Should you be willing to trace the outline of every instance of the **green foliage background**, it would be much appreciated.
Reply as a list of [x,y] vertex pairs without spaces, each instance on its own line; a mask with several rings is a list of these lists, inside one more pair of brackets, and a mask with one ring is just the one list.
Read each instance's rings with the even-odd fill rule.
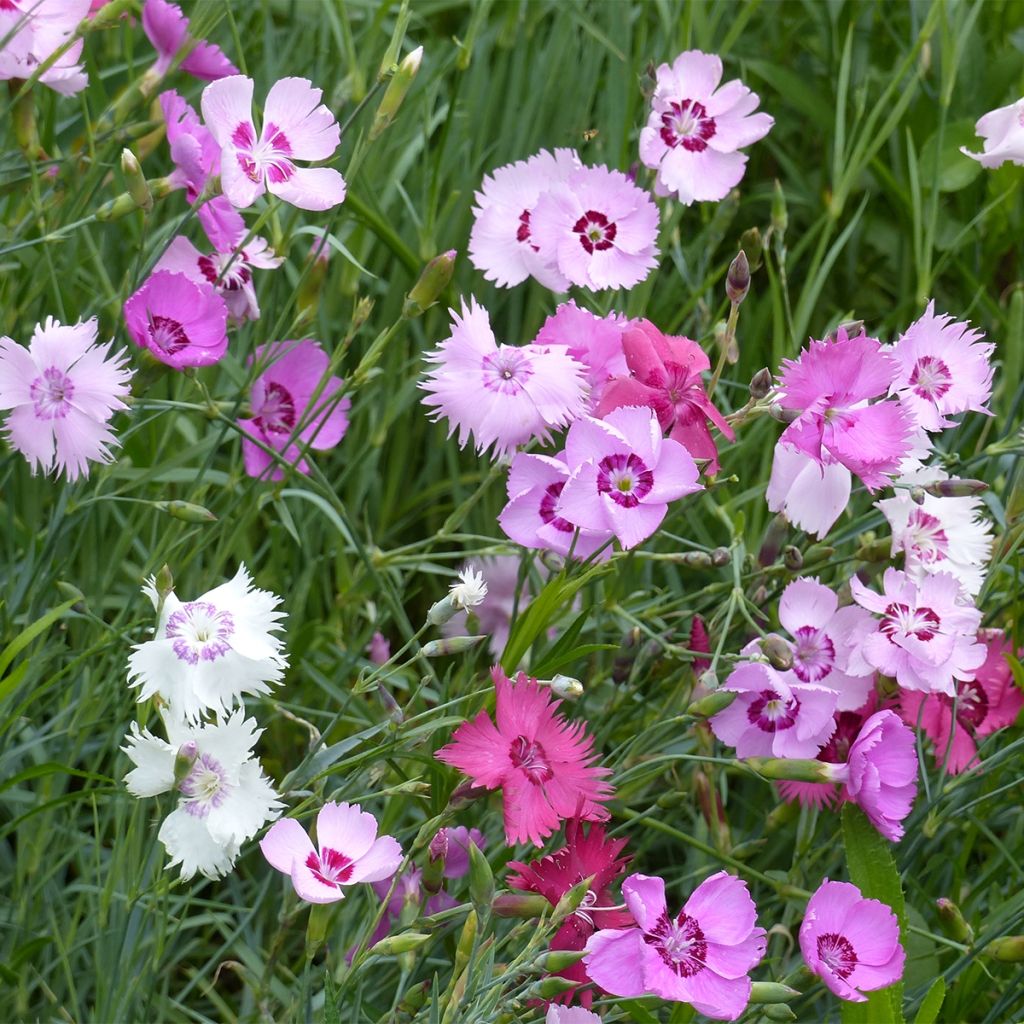
[[[776,128],[754,148],[738,194],[719,205],[663,207],[660,269],[628,294],[576,296],[601,312],[613,308],[714,347],[714,325],[725,316],[724,274],[744,232],[756,227],[768,244],[739,319],[740,362],[727,369],[716,399],[728,410],[744,405],[749,378],[852,316],[887,341],[920,315],[927,300],[987,330],[1000,359],[992,419],[976,416],[943,441],[949,471],[984,479],[1001,541],[982,605],[989,623],[1018,630],[1022,495],[1017,448],[1024,354],[1024,170],[1010,165],[989,173],[959,153],[980,114],[1024,94],[1024,5],[1020,2],[627,2],[414,0],[402,50],[424,46],[423,67],[394,125],[368,144],[375,95],[347,128],[337,164],[349,180],[350,200],[322,217],[272,204],[259,219],[286,266],[256,277],[263,318],[235,333],[227,359],[197,379],[171,375],[154,381],[119,425],[124,446],[116,463],[74,486],[31,476],[18,453],[0,454],[0,652],[0,753],[0,1017],[18,1020],[390,1020],[424,980],[437,979],[418,1020],[491,1021],[501,1010],[534,1020],[524,1003],[548,929],[481,918],[462,998],[450,999],[455,948],[469,907],[429,925],[405,923],[432,936],[417,952],[344,964],[344,952],[366,937],[378,906],[369,891],[351,894],[332,920],[328,962],[303,970],[304,914],[251,843],[224,881],[180,884],[165,870],[155,827],[171,800],[135,801],[120,784],[128,763],[118,746],[139,709],[125,683],[126,654],[153,624],[139,582],[167,562],[182,596],[199,595],[246,562],[260,586],[284,595],[291,669],[273,698],[249,704],[265,729],[260,752],[294,809],[332,798],[362,801],[409,850],[424,822],[444,809],[457,778],[430,755],[487,696],[487,651],[439,661],[411,660],[384,682],[405,713],[397,723],[374,692],[359,692],[370,634],[381,628],[396,649],[414,638],[427,608],[469,556],[513,552],[494,521],[504,501],[504,476],[426,420],[417,389],[422,352],[447,335],[446,305],[472,293],[488,307],[500,340],[530,341],[556,300],[537,285],[494,290],[465,259],[474,190],[487,170],[545,147],[575,146],[585,161],[629,169],[645,114],[644,69],[691,46],[715,52],[758,93]],[[763,498],[778,423],[755,420],[724,453],[721,485],[674,508],[657,538],[583,586],[576,612],[562,601],[542,617],[536,635],[585,613],[579,642],[633,646],[585,655],[566,666],[587,691],[569,713],[589,719],[618,789],[612,825],[629,836],[634,869],[665,876],[678,903],[705,875],[726,865],[748,878],[771,941],[757,980],[788,979],[805,994],[790,1004],[800,1020],[838,1019],[838,1002],[797,970],[801,896],[826,876],[847,879],[838,814],[779,810],[773,789],[726,761],[702,760],[711,748],[683,714],[694,679],[685,646],[692,613],[704,614],[725,656],[738,650],[791,575],[781,563],[764,573],[750,566],[769,519]],[[179,191],[152,212],[98,224],[93,211],[123,190],[119,151],[134,146],[150,179],[171,170],[165,144],[146,145],[150,111],[137,103],[113,132],[102,121],[111,102],[151,64],[152,51],[136,21],[87,35],[88,89],[75,99],[32,90],[44,160],[28,160],[16,142],[10,94],[0,100],[0,332],[26,342],[36,321],[100,316],[101,334],[129,347],[120,307],[176,231],[200,238]],[[1016,968],[978,956],[990,938],[1024,931],[1024,828],[1019,789],[1024,741],[1018,727],[985,744],[986,771],[951,781],[923,751],[927,774],[904,841],[892,849],[906,896],[909,958],[902,1011],[911,1021],[937,976],[948,990],[938,1020],[1009,1021],[1024,1012]],[[352,425],[340,448],[318,459],[315,474],[270,486],[245,477],[233,420],[251,381],[246,357],[267,339],[317,336],[350,375],[374,338],[394,325],[423,261],[451,247],[461,254],[447,301],[397,329],[353,397]],[[397,3],[207,0],[184,5],[198,34],[215,40],[256,83],[257,98],[285,74],[312,78],[344,123],[371,88],[402,15]],[[865,561],[861,540],[884,523],[861,492],[811,568],[836,586]],[[463,809],[456,820],[488,832],[488,861],[500,888],[505,860],[497,799]],[[940,895],[957,900],[978,934],[972,947],[942,936],[933,903]],[[313,307],[306,258],[314,230],[327,224],[335,251]],[[651,1001],[601,1010],[608,1020],[686,1020],[679,1009]],[[183,523],[151,504],[169,499],[198,503],[218,517],[214,524]],[[700,571],[671,560],[679,551],[729,548],[729,565]],[[709,827],[698,797],[719,793],[729,829]],[[167,80],[197,107],[202,84],[175,72]],[[772,209],[776,179],[785,198],[786,225]],[[313,754],[309,724],[324,737]]]

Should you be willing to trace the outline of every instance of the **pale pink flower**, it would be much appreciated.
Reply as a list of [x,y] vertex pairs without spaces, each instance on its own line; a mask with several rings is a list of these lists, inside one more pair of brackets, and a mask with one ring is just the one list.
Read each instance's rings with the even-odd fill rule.
[[781,441],[775,445],[770,480],[765,494],[769,510],[775,513],[782,512],[792,524],[821,539],[826,535],[848,505],[852,484],[851,471],[822,450],[819,457],[814,457]]
[[535,340],[536,345],[564,345],[571,356],[585,367],[587,382],[590,388],[587,411],[593,413],[606,387],[613,378],[628,375],[629,371],[623,347],[623,335],[630,323],[621,315],[614,313],[599,317],[569,301],[558,306],[554,314],[547,318]]
[[210,83],[203,91],[201,103],[203,119],[221,149],[221,180],[224,193],[236,208],[246,208],[267,191],[302,210],[323,211],[339,205],[345,199],[346,187],[340,172],[328,167],[299,168],[294,160],[317,161],[331,158],[340,141],[340,127],[332,112],[320,102],[323,92],[306,79],[294,77],[281,79],[272,86],[265,101],[262,132],[257,132],[252,116],[253,80],[239,74]]
[[697,201],[717,201],[725,198],[743,177],[748,156],[738,151],[765,137],[775,122],[767,113],[753,113],[759,104],[759,97],[736,79],[720,85],[723,69],[721,59],[716,55],[691,50],[679,54],[670,66],[662,63],[657,69],[650,116],[640,135],[639,152],[644,165],[657,171],[657,191],[659,195],[676,195],[685,206]]
[[1009,105],[995,109],[982,116],[977,122],[975,128],[976,134],[984,139],[983,150],[981,154],[969,152],[966,147],[961,147],[961,152],[982,164],[985,168],[994,169],[1009,161],[1018,165],[1024,165],[1024,97]]
[[200,121],[195,111],[176,91],[168,90],[158,96],[166,127],[166,136],[175,169],[168,177],[174,188],[186,188],[188,201],[193,203],[203,191],[209,178],[220,174],[220,148],[209,131]]
[[766,949],[766,932],[756,925],[757,910],[743,881],[721,870],[700,883],[677,916],[668,913],[663,879],[639,874],[630,875],[621,886],[624,898],[637,926],[599,931],[589,939],[584,963],[591,980],[611,994],[630,999],[650,994],[668,1000],[690,1003],[699,1013],[720,1020],[736,1020],[747,1006],[751,992],[750,971],[762,960]]
[[903,821],[909,814],[916,796],[918,764],[914,734],[893,711],[887,709],[875,713],[865,721],[857,738],[851,746],[847,763],[831,769],[833,780],[844,784],[844,795],[855,801],[879,832],[892,842],[898,842],[903,836]]
[[957,774],[977,764],[977,739],[1012,725],[1024,706],[1024,694],[1015,684],[1005,655],[1014,653],[1002,630],[982,630],[977,639],[987,647],[986,661],[976,670],[974,681],[958,681],[955,698],[942,694],[924,694],[907,691],[901,692],[899,700],[901,717],[910,725],[919,726],[933,742],[935,760],[950,774]]
[[129,394],[132,371],[125,367],[127,358],[123,350],[111,355],[112,342],[96,345],[97,319],[64,326],[50,317],[42,324],[37,324],[27,349],[8,337],[0,337],[0,410],[12,410],[4,424],[7,441],[27,458],[33,474],[38,470],[63,472],[70,482],[89,474],[88,462],[109,463],[114,459],[109,447],[119,444],[108,426],[115,411],[127,408],[125,401]]
[[434,419],[448,419],[450,436],[458,429],[461,448],[472,436],[479,454],[493,445],[495,456],[505,457],[517,446],[535,438],[548,442],[551,429],[562,428],[583,412],[586,399],[584,367],[571,357],[563,346],[529,344],[521,346],[497,344],[486,309],[472,297],[468,304],[463,299],[460,316],[453,308],[451,334],[424,358],[434,365],[419,386],[429,394],[423,399]]
[[402,852],[396,838],[377,835],[378,824],[376,818],[356,804],[328,802],[319,811],[316,824],[317,844],[316,848],[304,828],[293,818],[284,818],[274,823],[260,843],[260,848],[271,866],[290,876],[297,895],[303,900],[316,904],[325,904],[345,899],[344,886],[380,881],[394,874],[402,860]]
[[877,671],[896,680],[903,689],[954,694],[956,680],[971,681],[985,658],[985,648],[975,641],[982,615],[974,605],[963,600],[956,577],[948,573],[935,573],[916,582],[903,571],[890,568],[884,572],[882,595],[868,589],[854,576],[850,582],[853,597],[858,604],[878,616],[873,633],[859,635],[851,649],[848,668],[851,673]]
[[[562,455],[553,457],[521,452],[516,454],[510,467],[507,483],[509,501],[498,517],[499,524],[510,538],[525,547],[553,551],[563,556],[568,555],[577,527],[559,514],[559,500],[570,473]],[[610,529],[600,530],[580,529],[573,548],[574,557],[585,560],[606,544],[615,535]]]
[[222,358],[227,348],[227,305],[216,289],[209,283],[196,283],[183,274],[157,270],[143,284],[125,303],[124,314],[128,331],[136,344],[149,350],[156,359],[176,369],[213,365]]
[[581,166],[577,153],[570,149],[556,149],[553,155],[544,149],[528,159],[500,167],[484,178],[481,190],[475,194],[474,220],[468,250],[472,265],[484,272],[484,277],[502,287],[517,285],[530,276],[554,291],[566,291],[570,283],[551,260],[543,259],[532,236],[531,218],[539,197],[554,184],[563,181]]
[[869,613],[859,606],[851,605],[839,608],[836,592],[815,578],[799,578],[786,585],[779,602],[779,622],[792,637],[793,673],[801,682],[825,686],[837,694],[837,711],[853,711],[863,706],[871,690],[873,681],[870,675],[848,674],[849,648],[854,640],[873,630],[874,624]]
[[992,389],[994,344],[981,342],[983,332],[971,330],[967,323],[953,320],[951,315],[935,315],[933,300],[921,318],[913,323],[889,351],[899,368],[890,389],[909,410],[920,427],[928,431],[936,431],[955,425],[948,417],[968,410],[990,414],[987,408]]
[[783,408],[798,411],[800,415],[783,433],[780,440],[825,465],[825,452],[860,478],[871,491],[888,483],[887,475],[898,471],[901,458],[909,451],[913,421],[896,400],[883,400],[868,405],[868,400],[886,395],[898,371],[898,363],[881,349],[880,342],[863,334],[852,338],[840,327],[835,341],[812,341],[796,360],[784,360],[779,389],[779,402]]
[[729,706],[710,719],[711,730],[720,741],[734,747],[738,758],[763,756],[783,758],[813,758],[831,737],[835,729],[836,693],[825,686],[802,682],[791,672],[781,674],[765,663],[749,662],[741,664],[730,673],[720,689],[740,694]]
[[630,321],[621,341],[630,373],[613,379],[605,389],[596,413],[599,418],[606,418],[608,413],[623,406],[647,406],[657,413],[660,425],[672,439],[682,444],[693,458],[708,461],[707,472],[718,473],[717,448],[709,429],[709,420],[730,442],[735,440],[735,433],[707,396],[701,374],[710,368],[709,358],[699,345],[685,337],[666,336],[648,320]]
[[201,253],[185,236],[176,236],[168,246],[153,270],[183,274],[195,283],[213,285],[226,303],[229,315],[234,323],[258,319],[260,314],[252,278],[252,269],[275,269],[281,265],[283,258],[276,256],[266,240],[258,235],[251,238],[243,248],[238,248],[247,235],[247,229],[243,219],[224,197],[218,197],[199,207],[198,216],[214,248],[214,253]]
[[[0,5],[0,81],[28,79],[48,58],[72,37],[79,24],[89,13],[90,0],[1,0]],[[64,96],[74,95],[86,87],[89,79],[80,61],[84,42],[79,38],[38,80]]]
[[367,656],[369,660],[375,664],[382,665],[389,661],[391,656],[390,644],[386,637],[379,631],[374,631],[367,649]]
[[[152,69],[154,75],[161,77],[167,74],[175,57],[187,43],[193,43],[193,38],[189,36],[189,21],[178,6],[165,0],[145,0],[142,13],[142,26],[147,37],[157,52],[157,60]],[[181,70],[201,80],[212,81],[226,76],[239,74],[238,70],[228,59],[219,47],[203,40],[198,40],[178,66]]]
[[576,420],[567,432],[565,456],[571,474],[558,498],[557,514],[575,526],[600,533],[614,532],[624,549],[632,548],[653,534],[663,520],[670,502],[702,489],[698,481],[699,473],[691,456],[681,444],[663,436],[655,413],[647,407],[623,407],[612,412],[603,420],[586,417]]
[[899,923],[891,908],[878,900],[865,898],[854,884],[831,881],[826,878],[809,900],[799,935],[800,947],[809,970],[820,978],[831,991],[841,999],[857,1002],[866,1002],[863,993],[888,987],[901,979],[906,955],[900,943]]
[[539,248],[539,257],[555,265],[570,283],[595,290],[610,288],[629,288],[645,279],[657,264],[658,210],[649,195],[622,173],[603,166],[580,167],[561,183],[557,183],[541,195],[531,216],[531,239]]
[[544,1024],[601,1024],[601,1019],[598,1014],[583,1007],[574,1007],[564,1006],[552,1003],[547,1008]]
[[503,791],[505,833],[508,844],[528,841],[538,846],[558,828],[560,821],[575,817],[590,821],[606,821],[609,813],[602,805],[614,791],[604,779],[611,770],[594,765],[593,740],[581,722],[570,724],[555,713],[561,702],[552,698],[549,690],[521,672],[514,683],[497,666],[491,671],[496,691],[496,725],[483,709],[474,720],[465,722],[454,731],[451,743],[436,752],[435,757],[468,775],[475,785]]
[[277,481],[284,478],[283,470],[269,454],[252,441],[252,437],[277,451],[302,474],[310,471],[304,455],[307,448],[326,452],[341,441],[348,427],[347,413],[352,403],[347,397],[337,397],[345,382],[329,373],[330,358],[317,341],[307,340],[274,342],[258,347],[248,363],[267,366],[253,383],[250,400],[253,417],[237,421],[243,432],[242,447],[246,471],[250,476]]

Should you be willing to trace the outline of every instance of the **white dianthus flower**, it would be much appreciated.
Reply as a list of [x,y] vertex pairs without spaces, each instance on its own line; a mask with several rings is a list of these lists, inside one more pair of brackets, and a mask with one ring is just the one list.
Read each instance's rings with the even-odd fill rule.
[[468,566],[459,573],[460,583],[451,585],[450,594],[453,603],[458,610],[463,610],[480,604],[487,597],[488,589],[482,573]]

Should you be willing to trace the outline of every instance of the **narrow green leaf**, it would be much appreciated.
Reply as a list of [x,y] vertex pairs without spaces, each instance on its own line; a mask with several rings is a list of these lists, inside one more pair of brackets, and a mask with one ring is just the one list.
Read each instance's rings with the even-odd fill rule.
[[34,639],[45,631],[64,615],[68,612],[77,599],[73,598],[57,606],[21,631],[0,653],[0,675],[1,677],[15,657],[31,643]]
[[936,978],[924,999],[914,1020],[914,1024],[936,1024],[939,1012],[942,1006],[946,992],[944,979],[940,976]]

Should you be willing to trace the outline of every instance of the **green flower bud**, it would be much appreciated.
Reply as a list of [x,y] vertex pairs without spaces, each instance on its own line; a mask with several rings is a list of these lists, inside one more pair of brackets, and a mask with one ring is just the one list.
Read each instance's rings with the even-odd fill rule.
[[574,701],[578,700],[584,693],[584,687],[578,679],[557,673],[549,682],[549,686],[555,695],[565,700]]
[[493,899],[491,909],[496,916],[504,918],[524,918],[531,919],[540,917],[550,909],[550,904],[542,895],[513,892],[502,892]]
[[477,646],[487,638],[486,634],[477,636],[460,636],[431,641],[423,646],[420,653],[425,657],[432,658],[449,656],[465,652]]
[[470,865],[469,870],[469,886],[471,900],[479,917],[483,918],[488,915],[494,898],[495,888],[493,874],[487,859],[475,842],[470,841],[468,845]]
[[766,1004],[761,1011],[766,1018],[772,1021],[783,1022],[792,1022],[798,1019],[793,1010],[786,1003]]
[[783,564],[790,570],[795,572],[800,570],[803,566],[804,561],[802,552],[795,545],[787,545],[782,549]]
[[691,703],[686,710],[687,715],[698,718],[706,718],[711,717],[728,707],[739,697],[737,691],[719,690]]
[[552,916],[553,923],[559,923],[577,910],[590,890],[594,880],[594,876],[589,876],[578,883],[566,892],[558,902]]
[[410,319],[420,316],[424,311],[435,303],[447,287],[452,279],[457,252],[453,249],[439,255],[428,262],[416,283],[407,295],[402,312],[403,317]]
[[722,547],[717,547],[711,553],[712,566],[720,568],[730,564],[732,557],[728,548]]
[[826,340],[833,341],[838,340],[838,335],[841,330],[849,337],[857,337],[864,333],[864,320],[842,321],[834,330],[829,332],[826,336]]
[[317,904],[311,906],[307,927],[305,942],[305,954],[307,961],[312,961],[324,943],[327,930],[334,904]]
[[789,532],[789,523],[784,514],[780,513],[775,515],[766,530],[762,544],[757,557],[759,565],[766,567],[774,564],[778,557],[783,543]]
[[173,771],[174,771],[174,785],[176,789],[191,772],[197,757],[197,743],[193,740],[189,740],[181,745],[175,755]]
[[783,237],[788,227],[788,215],[785,194],[780,183],[776,178],[774,188],[771,210],[771,224],[773,232]]
[[552,974],[561,972],[579,962],[586,954],[586,949],[578,950],[564,950],[550,951],[537,958],[536,964],[538,968]]
[[128,192],[137,208],[149,213],[153,208],[153,198],[138,160],[130,150],[126,148],[121,153],[121,168],[126,180]]
[[411,951],[421,946],[431,938],[430,933],[407,932],[396,935],[387,936],[376,943],[369,949],[373,955],[386,956],[395,955]]
[[576,988],[579,983],[557,976],[551,976],[531,987],[527,991],[527,999],[538,998],[544,1000],[552,1000]]
[[966,921],[957,905],[947,898],[940,898],[935,901],[941,927],[944,933],[958,942],[972,944],[974,940],[974,933],[970,924]]
[[984,951],[986,955],[1000,962],[1017,963],[1024,961],[1024,935],[1011,935],[995,939],[986,946]]
[[760,400],[767,396],[772,387],[773,379],[771,371],[765,366],[755,374],[751,380],[749,386],[749,393],[751,398],[755,400]]
[[923,505],[927,497],[927,493],[923,487],[919,486],[914,486],[910,488],[909,495],[912,501],[919,506]]
[[749,290],[751,278],[750,267],[745,252],[741,249],[730,265],[726,279],[726,293],[732,305],[738,305],[743,302]]
[[785,1003],[792,999],[801,995],[799,991],[781,983],[773,982],[753,982],[749,1002],[759,1004],[776,1004]]
[[983,481],[975,479],[950,479],[931,483],[924,486],[924,490],[927,494],[937,497],[959,497],[972,496],[983,492],[988,489],[988,484]]
[[172,517],[189,523],[205,523],[217,521],[217,517],[207,509],[200,505],[178,500],[162,501],[153,502],[153,507],[168,514]]
[[740,239],[740,249],[746,253],[751,271],[756,271],[762,265],[763,239],[759,227],[755,226],[743,232]]
[[842,782],[846,765],[836,765],[816,760],[804,759],[784,759],[755,757],[745,759],[741,762],[765,778],[772,779],[824,783]]
[[389,82],[379,105],[369,133],[370,142],[374,140],[391,124],[398,112],[418,72],[423,54],[423,47],[419,46],[402,60]]
[[780,671],[787,671],[793,667],[793,653],[789,644],[781,637],[776,634],[769,634],[760,641],[759,645],[772,667]]

